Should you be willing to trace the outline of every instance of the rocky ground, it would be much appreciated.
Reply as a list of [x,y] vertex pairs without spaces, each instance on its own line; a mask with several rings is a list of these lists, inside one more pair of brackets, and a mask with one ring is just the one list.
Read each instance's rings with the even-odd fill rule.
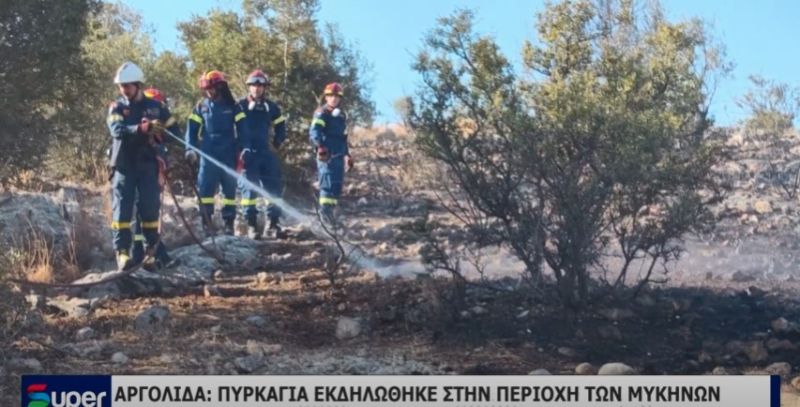
[[[205,245],[226,254],[222,263],[193,244],[169,199],[165,200],[164,238],[182,265],[166,273],[136,272],[133,276],[89,289],[67,291],[17,291],[25,300],[11,345],[0,352],[0,401],[16,403],[19,373],[207,374],[593,374],[781,374],[785,379],[786,401],[794,395],[791,385],[800,364],[800,272],[797,268],[799,214],[795,200],[758,181],[760,161],[737,156],[725,169],[736,185],[729,197],[717,210],[721,225],[714,234],[687,238],[687,252],[668,274],[669,281],[646,291],[633,302],[605,301],[589,312],[574,313],[560,309],[551,293],[518,289],[521,266],[500,249],[486,251],[488,269],[497,281],[491,288],[469,285],[465,288],[426,275],[418,252],[422,244],[407,232],[426,216],[448,218],[424,186],[425,173],[403,132],[384,131],[360,136],[353,147],[358,163],[349,178],[342,206],[349,242],[359,248],[360,266],[332,285],[326,273],[331,260],[330,242],[311,231],[308,219],[289,220],[290,239],[254,242],[242,237],[207,239]],[[98,279],[113,266],[108,230],[102,229],[108,210],[104,192],[73,186],[40,193],[15,192],[0,198],[0,237],[19,246],[31,224],[41,225],[56,251],[80,253],[77,270],[56,266],[43,276],[61,281]],[[197,228],[193,197],[181,197],[179,203]],[[290,195],[306,215],[314,211],[298,191]],[[443,222],[439,233],[458,235],[458,225]],[[729,145],[741,147],[746,142],[731,136]]]

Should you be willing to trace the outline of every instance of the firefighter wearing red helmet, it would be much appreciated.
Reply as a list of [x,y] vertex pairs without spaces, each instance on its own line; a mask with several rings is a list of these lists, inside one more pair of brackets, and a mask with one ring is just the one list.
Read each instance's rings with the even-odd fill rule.
[[324,91],[325,103],[314,112],[309,133],[311,142],[316,149],[319,187],[320,191],[319,201],[322,218],[327,222],[335,225],[335,209],[338,204],[343,185],[345,169],[350,170],[353,166],[353,161],[348,148],[346,129],[346,114],[342,111],[340,104],[344,94],[341,84],[334,82],[325,86]]
[[[235,168],[238,158],[246,162],[250,160],[250,151],[248,130],[244,125],[245,113],[240,109],[231,93],[224,75],[221,71],[211,70],[200,77],[199,86],[205,96],[195,107],[188,121],[186,136],[187,151],[185,156],[193,163],[199,161],[198,185],[204,230],[207,235],[214,232],[211,221],[214,210],[215,196],[220,186],[223,194],[221,214],[224,222],[224,233],[233,236],[236,213],[236,179],[224,170],[205,158],[199,158],[196,150],[200,150],[230,168]],[[202,130],[202,140],[199,138]]]

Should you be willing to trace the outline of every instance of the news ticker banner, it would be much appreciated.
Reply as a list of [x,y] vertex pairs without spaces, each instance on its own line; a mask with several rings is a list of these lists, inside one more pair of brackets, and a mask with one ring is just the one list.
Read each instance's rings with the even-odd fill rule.
[[691,406],[714,407],[780,407],[780,378],[776,376],[115,376],[63,376],[25,375],[21,382],[21,407],[207,407],[214,406],[237,407],[289,406],[306,407],[391,406],[436,406],[503,407],[526,406],[580,407],[589,406],[630,407]]

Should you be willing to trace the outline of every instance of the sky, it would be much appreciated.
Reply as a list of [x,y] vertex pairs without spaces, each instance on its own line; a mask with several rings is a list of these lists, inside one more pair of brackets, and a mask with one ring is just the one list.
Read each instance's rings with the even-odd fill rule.
[[[378,110],[377,123],[397,121],[392,104],[397,98],[414,93],[420,78],[411,68],[414,56],[420,50],[425,34],[435,26],[437,17],[448,15],[458,8],[469,8],[476,11],[477,32],[492,35],[510,59],[519,65],[522,46],[526,40],[534,41],[536,14],[544,8],[544,0],[420,0],[386,1],[362,0],[321,0],[319,20],[337,25],[346,40],[355,46],[372,66],[372,96]],[[719,125],[733,125],[745,118],[747,114],[735,103],[750,87],[748,76],[755,74],[794,86],[800,85],[800,2],[793,0],[662,0],[668,19],[673,21],[699,17],[709,23],[714,37],[725,44],[728,59],[735,65],[732,73],[720,83],[711,104],[711,114]],[[175,24],[188,20],[194,15],[204,15],[211,9],[238,10],[242,0],[187,0],[175,1],[153,0],[126,0],[122,1],[141,14],[145,22],[153,32],[157,50],[184,50]]]

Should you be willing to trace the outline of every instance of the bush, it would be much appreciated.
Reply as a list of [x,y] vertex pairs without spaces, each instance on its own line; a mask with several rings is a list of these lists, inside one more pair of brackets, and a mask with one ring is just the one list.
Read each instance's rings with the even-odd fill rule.
[[[553,272],[562,301],[569,306],[583,307],[597,296],[631,283],[631,267],[643,263],[645,271],[633,281],[641,286],[681,252],[681,238],[688,232],[713,224],[708,208],[722,197],[712,166],[720,159],[719,146],[703,136],[712,123],[707,114],[707,86],[727,69],[699,21],[668,23],[656,7],[645,15],[635,2],[604,2],[603,8],[590,1],[563,1],[549,6],[539,17],[539,46],[526,44],[523,55],[526,69],[534,75],[520,79],[492,39],[472,32],[473,13],[463,10],[440,20],[440,25],[426,38],[426,47],[418,56],[415,66],[424,84],[406,107],[408,125],[416,132],[419,149],[446,167],[449,182],[461,195],[452,194],[449,208],[488,241],[508,246],[525,265],[534,281],[540,281],[545,265]],[[599,278],[601,290],[593,290],[592,275]],[[613,270],[611,256],[619,260]]]

